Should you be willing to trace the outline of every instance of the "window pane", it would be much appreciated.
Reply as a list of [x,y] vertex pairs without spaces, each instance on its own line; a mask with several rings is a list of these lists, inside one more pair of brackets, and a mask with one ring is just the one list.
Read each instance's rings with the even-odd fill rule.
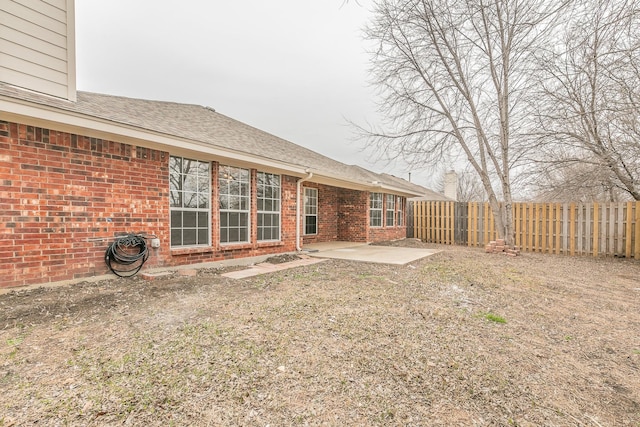
[[238,242],[239,240],[239,229],[237,228],[230,228],[228,231],[229,238],[229,242]]
[[171,190],[170,193],[170,206],[173,207],[183,207],[182,204],[182,192],[180,192],[176,190]]
[[305,219],[305,234],[316,234],[316,223],[317,217],[315,216],[306,216]]
[[198,200],[197,202],[198,206],[196,207],[200,208],[205,209],[209,207],[209,196],[202,193],[199,193],[198,196]]
[[198,245],[199,244],[208,244],[208,238],[209,232],[208,234],[208,229],[198,229],[197,234]]
[[182,227],[182,212],[180,211],[172,211],[171,214],[171,228]]
[[178,246],[182,245],[182,230],[180,229],[172,229],[171,232],[171,246]]
[[198,188],[197,187],[197,182],[198,178],[197,175],[193,174],[187,174],[189,175],[184,175],[183,188],[186,191],[196,192]]
[[184,207],[189,208],[197,208],[198,204],[197,193],[193,192],[185,192],[183,193],[184,203]]
[[170,168],[170,171],[171,175],[179,175],[182,171],[182,158],[173,156],[172,157],[171,155],[169,164]]
[[240,213],[238,214],[239,218],[239,223],[241,227],[245,227],[245,229],[248,225],[248,214],[244,213]]
[[233,227],[237,227],[239,224],[239,213],[229,213],[229,226]]
[[184,229],[183,232],[183,245],[195,245],[196,243],[196,230],[194,229]]
[[238,196],[230,196],[228,197],[229,201],[229,204],[228,209],[233,210],[240,210],[240,197]]
[[183,226],[186,227],[196,227],[196,212],[186,211],[188,212],[183,212]]
[[225,210],[229,209],[229,201],[227,196],[220,196],[219,201],[219,206],[220,210]]
[[197,216],[198,226],[200,228],[208,226],[208,213],[206,212],[198,212]]

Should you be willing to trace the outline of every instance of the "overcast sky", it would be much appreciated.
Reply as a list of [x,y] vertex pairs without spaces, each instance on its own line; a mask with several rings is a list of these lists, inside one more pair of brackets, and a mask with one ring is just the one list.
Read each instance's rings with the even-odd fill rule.
[[[76,2],[77,85],[79,90],[149,99],[197,104],[213,107],[216,111],[348,164],[356,164],[378,172],[385,172],[407,178],[409,170],[404,166],[370,162],[376,155],[370,150],[363,150],[364,141],[355,139],[356,133],[347,120],[359,123],[376,122],[375,90],[368,83],[369,56],[362,30],[371,17],[371,0],[350,1],[343,5],[343,0],[256,0],[234,1],[210,0],[82,0]],[[431,186],[426,171],[412,170],[412,182]]]

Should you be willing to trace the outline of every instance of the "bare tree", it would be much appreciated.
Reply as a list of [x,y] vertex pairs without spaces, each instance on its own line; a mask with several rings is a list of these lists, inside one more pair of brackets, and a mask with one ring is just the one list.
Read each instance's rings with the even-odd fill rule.
[[458,201],[465,202],[482,202],[486,201],[486,195],[481,182],[473,171],[466,170],[458,173]]
[[[624,192],[627,198],[640,199],[640,0],[585,0],[578,3],[565,35],[540,60],[542,81],[540,87],[538,120],[539,140],[544,142],[537,152],[537,159],[543,165],[539,180],[550,193],[569,194],[593,193],[593,189],[600,190],[598,199],[607,194],[610,199]],[[555,180],[548,177],[564,177]]]
[[625,200],[625,192],[621,191],[611,180],[611,175],[607,169],[599,166],[598,162],[572,162],[562,165],[564,167],[543,169],[536,172],[536,183],[533,198],[538,201],[551,202],[616,202]]
[[380,109],[389,120],[379,129],[368,129],[371,143],[388,158],[402,158],[411,165],[436,165],[448,156],[464,158],[479,178],[494,215],[498,232],[511,245],[514,238],[512,204],[512,170],[517,167],[522,154],[515,134],[526,115],[521,107],[529,89],[532,55],[540,44],[544,43],[558,10],[565,4],[557,1],[533,0],[379,0],[376,4],[376,19],[367,31],[368,38],[376,42],[372,71],[375,84],[380,88],[381,100]]

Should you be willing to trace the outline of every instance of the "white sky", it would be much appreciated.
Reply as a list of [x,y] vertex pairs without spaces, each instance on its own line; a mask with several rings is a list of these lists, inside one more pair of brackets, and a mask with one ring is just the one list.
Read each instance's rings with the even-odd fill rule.
[[[363,28],[370,18],[371,1],[315,0],[247,0],[243,1],[201,0],[77,0],[76,7],[77,85],[79,90],[140,98],[198,104],[212,107],[221,113],[348,164],[356,164],[378,172],[385,172],[407,178],[409,170],[403,166],[369,162],[376,156],[371,150],[363,150],[364,141],[355,139],[356,133],[347,120],[363,124],[376,121],[375,91],[368,83],[369,56],[363,34]],[[431,184],[427,172],[413,169],[411,181],[427,186]]]

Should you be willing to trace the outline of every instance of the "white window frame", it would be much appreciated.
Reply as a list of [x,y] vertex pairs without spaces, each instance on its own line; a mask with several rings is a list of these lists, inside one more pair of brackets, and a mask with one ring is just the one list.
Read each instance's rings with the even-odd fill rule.
[[398,196],[397,203],[397,219],[396,223],[398,227],[404,226],[404,212],[405,198],[401,196]]
[[386,227],[394,227],[395,223],[395,196],[391,194],[385,194],[385,223]]
[[[169,196],[170,212],[170,247],[175,248],[204,246],[211,246],[211,163],[194,159],[185,158],[178,156],[170,156],[169,163],[169,170],[170,192]],[[189,238],[190,242],[184,243],[186,233],[192,234],[193,239]],[[188,163],[188,169],[184,168]],[[189,225],[184,224],[188,221]]]
[[[318,235],[318,189],[310,187],[304,187],[304,201],[303,205],[304,209],[303,216],[303,235]],[[312,218],[310,217],[315,217],[314,226],[314,232],[307,232],[307,218]],[[309,202],[311,201],[315,201],[315,203],[310,205]]]
[[[282,182],[281,175],[262,172],[257,172],[256,178],[257,180],[256,186],[257,190],[257,241],[281,241],[281,186]],[[264,232],[268,229],[271,231],[275,228],[277,228],[277,236],[274,238],[263,239]],[[263,222],[266,215],[272,219],[277,217],[277,224],[273,225],[273,220],[270,225],[265,225]],[[273,183],[277,181],[277,185]]]
[[369,209],[369,223],[370,227],[379,228],[383,226],[383,193],[370,192]]
[[[218,173],[218,184],[219,194],[218,198],[219,208],[219,220],[220,245],[246,244],[251,242],[251,170],[227,165],[220,165]],[[233,230],[237,230],[237,239],[230,239]],[[246,225],[241,225],[242,219],[246,214]],[[241,239],[243,229],[247,238]]]

